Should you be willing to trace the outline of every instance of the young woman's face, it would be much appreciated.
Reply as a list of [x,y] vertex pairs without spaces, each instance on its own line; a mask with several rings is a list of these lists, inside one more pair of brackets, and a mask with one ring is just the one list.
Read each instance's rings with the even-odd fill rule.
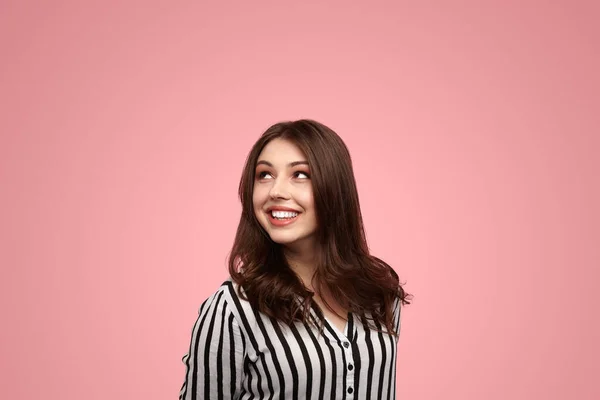
[[254,211],[258,220],[274,242],[299,250],[308,249],[314,245],[314,235],[317,229],[317,224],[311,179],[307,160],[302,151],[291,141],[283,139],[274,139],[267,144],[260,154],[256,165],[253,198]]

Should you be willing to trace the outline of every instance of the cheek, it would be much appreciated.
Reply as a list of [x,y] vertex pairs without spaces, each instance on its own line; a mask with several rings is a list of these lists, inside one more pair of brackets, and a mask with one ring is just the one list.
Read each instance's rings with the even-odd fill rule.
[[314,199],[313,195],[312,190],[307,190],[300,193],[299,194],[297,198],[298,201],[303,208],[312,210],[314,207]]
[[266,200],[266,195],[265,190],[260,188],[261,187],[255,187],[253,191],[253,197],[252,197],[254,209],[261,209],[264,204]]

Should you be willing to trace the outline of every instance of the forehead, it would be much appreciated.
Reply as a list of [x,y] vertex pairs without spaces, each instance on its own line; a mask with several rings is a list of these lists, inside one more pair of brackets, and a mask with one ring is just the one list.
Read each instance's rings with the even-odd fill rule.
[[258,160],[262,160],[269,161],[274,164],[285,163],[296,161],[306,161],[306,157],[300,148],[290,140],[278,138],[269,142],[263,149],[259,155]]

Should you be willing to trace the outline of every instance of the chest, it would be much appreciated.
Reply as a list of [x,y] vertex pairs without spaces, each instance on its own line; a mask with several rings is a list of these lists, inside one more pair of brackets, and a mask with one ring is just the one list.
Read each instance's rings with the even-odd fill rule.
[[260,387],[266,393],[272,390],[289,395],[294,393],[307,395],[306,398],[319,398],[320,393],[328,393],[332,390],[341,391],[356,390],[361,386],[361,382],[391,382],[391,377],[396,358],[396,339],[389,335],[368,329],[350,315],[349,321],[339,319],[337,323],[346,325],[344,329],[338,329],[333,321],[326,321],[322,335],[314,326],[298,322],[291,326],[281,326],[262,319],[253,333],[255,345],[248,348],[249,362],[254,365],[249,369],[252,385],[260,383]]

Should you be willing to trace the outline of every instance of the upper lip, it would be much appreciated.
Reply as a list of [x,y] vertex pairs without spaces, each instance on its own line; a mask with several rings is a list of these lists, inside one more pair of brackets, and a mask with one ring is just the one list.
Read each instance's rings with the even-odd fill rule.
[[266,212],[277,211],[287,211],[299,213],[301,212],[299,211],[288,207],[278,206],[269,206],[271,207],[267,208]]

